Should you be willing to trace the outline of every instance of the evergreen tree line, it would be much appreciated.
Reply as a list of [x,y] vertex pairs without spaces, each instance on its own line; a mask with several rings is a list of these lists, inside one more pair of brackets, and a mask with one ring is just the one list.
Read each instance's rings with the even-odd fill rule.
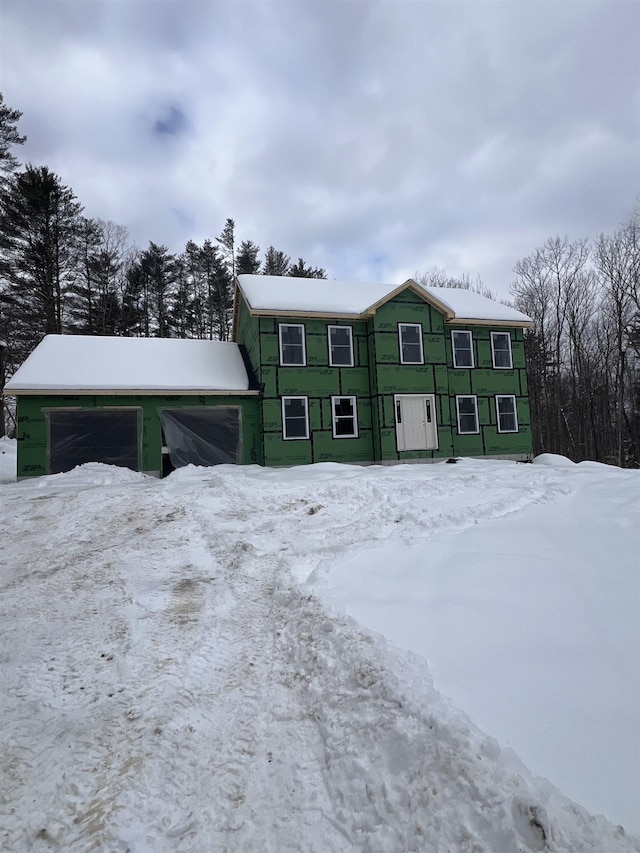
[[325,270],[309,266],[301,257],[295,264],[287,254],[270,245],[261,259],[259,246],[251,240],[237,240],[234,220],[228,217],[220,236],[198,244],[190,240],[182,253],[171,254],[165,246],[152,242],[143,251],[133,246],[124,226],[83,216],[83,208],[73,192],[47,166],[21,168],[11,149],[26,140],[16,129],[21,113],[6,106],[0,93],[0,328],[2,385],[47,333],[229,339],[231,328],[234,276],[245,273],[326,278]]

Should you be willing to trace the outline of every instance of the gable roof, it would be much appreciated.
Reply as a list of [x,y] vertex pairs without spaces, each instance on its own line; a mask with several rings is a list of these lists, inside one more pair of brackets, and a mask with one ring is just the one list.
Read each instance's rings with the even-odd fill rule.
[[375,313],[376,309],[407,287],[440,311],[449,323],[493,323],[506,325],[525,326],[533,325],[531,318],[519,311],[471,291],[455,288],[424,287],[411,279],[401,284],[349,282],[319,279],[254,275],[239,275],[237,279],[238,286],[252,312],[257,314],[303,315],[362,317]]
[[249,379],[241,351],[236,343],[193,339],[170,339],[69,335],[47,335],[30,355],[5,386],[4,394],[19,394],[58,392],[81,394],[113,392],[127,394],[140,392],[203,393],[257,393],[250,390]]

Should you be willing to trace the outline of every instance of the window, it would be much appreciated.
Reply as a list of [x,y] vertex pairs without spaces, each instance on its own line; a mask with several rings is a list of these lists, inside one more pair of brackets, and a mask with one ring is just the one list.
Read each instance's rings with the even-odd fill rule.
[[356,397],[334,397],[331,398],[332,408],[333,438],[358,437],[358,432],[356,402]]
[[458,434],[476,434],[479,432],[477,408],[477,400],[476,396],[456,396],[456,402],[458,429]]
[[309,439],[308,401],[307,397],[282,397],[282,404],[283,439]]
[[329,362],[330,366],[346,366],[351,367],[354,363],[353,355],[352,330],[351,326],[328,326],[329,354]]
[[401,323],[398,325],[400,349],[400,362],[403,364],[423,364],[422,334],[422,328],[420,324],[405,324]]
[[472,341],[472,333],[468,331],[452,331],[453,366],[456,368],[474,368]]
[[300,324],[279,324],[280,360],[280,364],[284,366],[304,366],[306,362],[304,325]]
[[493,367],[499,369],[512,369],[511,338],[509,332],[491,332],[491,343]]
[[518,432],[518,428],[516,404],[516,399],[514,395],[496,395],[496,405],[498,428],[498,433],[509,433]]

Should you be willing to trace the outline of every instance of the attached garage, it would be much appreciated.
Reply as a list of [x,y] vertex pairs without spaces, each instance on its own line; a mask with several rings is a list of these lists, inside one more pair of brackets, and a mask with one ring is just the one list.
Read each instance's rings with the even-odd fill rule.
[[235,343],[205,340],[128,338],[47,335],[5,387],[4,394],[17,397],[18,431],[18,477],[60,473],[90,461],[118,465],[158,476],[187,464],[202,465],[262,463],[259,389],[241,348]]

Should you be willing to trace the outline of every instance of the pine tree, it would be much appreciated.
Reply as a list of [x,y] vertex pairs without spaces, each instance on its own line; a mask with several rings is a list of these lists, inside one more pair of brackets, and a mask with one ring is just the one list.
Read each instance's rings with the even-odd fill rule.
[[143,323],[146,337],[152,336],[162,338],[171,337],[172,327],[171,316],[177,273],[175,256],[169,254],[167,247],[150,242],[147,250],[141,252],[132,271],[135,282],[142,298],[144,309]]
[[82,208],[71,190],[63,185],[58,177],[46,167],[29,166],[23,172],[13,175],[3,186],[0,201],[0,272],[7,283],[5,295],[9,297],[14,321],[21,326],[32,346],[46,333],[63,333],[67,313],[72,296],[72,285],[78,270],[79,240]]
[[138,255],[132,258],[125,271],[121,299],[121,309],[120,332],[123,336],[142,337],[150,337],[150,313],[149,306],[148,281],[141,268]]
[[228,265],[220,254],[217,247],[212,244],[210,240],[205,240],[201,250],[201,261],[207,297],[208,331],[207,337],[211,339],[228,340],[230,336],[233,303],[232,278]]
[[235,241],[235,224],[233,219],[227,218],[224,228],[220,236],[216,238],[222,249],[223,257],[227,265],[230,276],[234,281],[236,274]]
[[75,331],[94,335],[96,329],[97,273],[97,256],[99,249],[100,237],[98,227],[94,220],[81,217],[79,221],[78,234],[78,246],[79,254],[78,275],[72,287],[76,299],[72,311],[73,318],[70,323],[70,327]]
[[273,246],[269,246],[265,254],[265,258],[263,263],[262,270],[262,275],[283,276],[287,276],[291,265],[291,261],[290,257],[280,250],[276,250]]
[[251,241],[242,241],[236,255],[236,275],[247,274],[255,274],[259,273],[261,264],[259,258],[260,247]]
[[192,337],[193,321],[193,300],[191,284],[183,254],[175,258],[175,295],[171,307],[171,323],[178,338],[185,338]]
[[312,268],[311,266],[307,266],[305,262],[302,258],[298,258],[298,262],[290,267],[288,275],[292,277],[314,278],[321,279],[326,279],[326,271],[321,268]]
[[17,145],[22,145],[26,140],[26,136],[19,134],[16,126],[23,113],[13,109],[4,104],[3,94],[0,92],[0,176],[12,172],[17,168],[18,163],[17,159],[11,151],[11,147]]
[[190,239],[186,245],[185,250],[179,258],[182,272],[182,279],[181,286],[183,293],[180,298],[184,300],[184,307],[179,310],[185,311],[185,337],[207,338],[209,325],[207,302],[207,290],[202,267],[202,248]]

